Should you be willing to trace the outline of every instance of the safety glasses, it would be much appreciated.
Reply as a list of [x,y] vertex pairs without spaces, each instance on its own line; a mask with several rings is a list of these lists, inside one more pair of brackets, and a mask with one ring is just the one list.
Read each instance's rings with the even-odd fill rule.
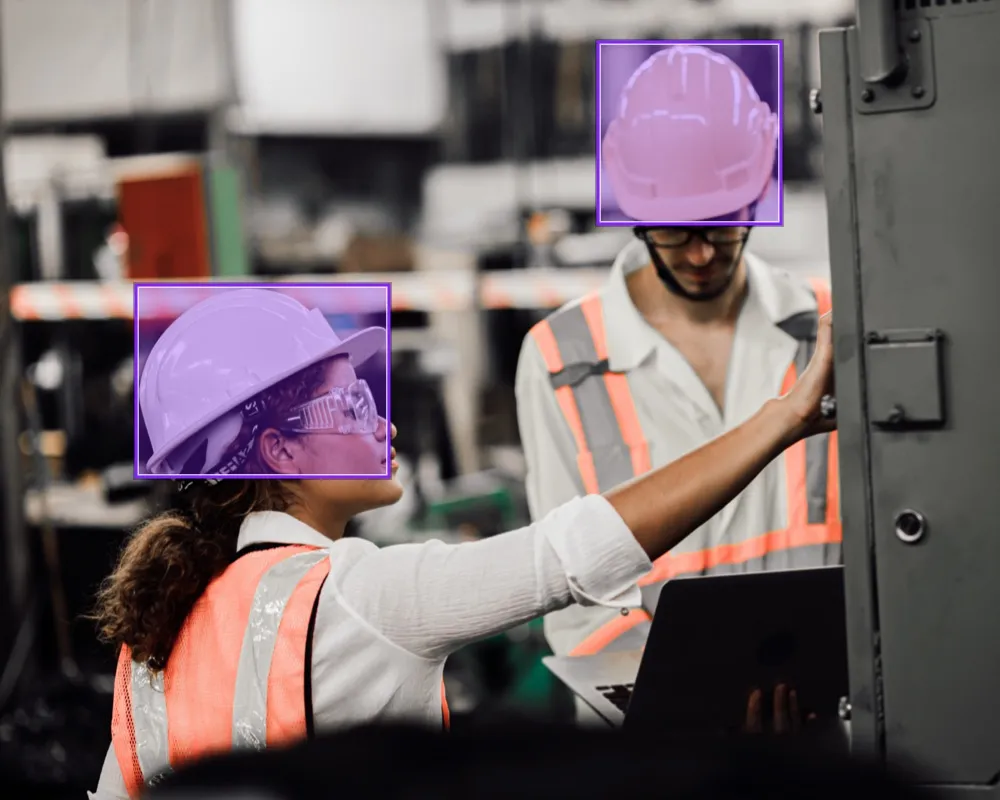
[[690,228],[672,227],[655,229],[655,233],[649,229],[643,229],[637,232],[637,236],[648,245],[659,248],[669,249],[687,247],[694,238],[698,238],[711,245],[733,245],[743,243],[748,236],[748,229],[744,227],[718,227]]
[[294,408],[281,427],[295,433],[330,432],[344,435],[375,433],[379,424],[379,417],[375,401],[368,385],[365,380],[358,380],[347,387],[336,387],[329,392]]
[[[745,243],[750,233],[750,227],[738,225],[714,226],[707,224],[700,226],[686,226],[654,227],[638,226],[633,229],[635,236],[651,247],[662,249],[670,249],[687,247],[693,239],[697,238],[713,246],[731,246]],[[707,220],[703,223],[722,222],[732,222],[744,216],[743,210]],[[746,208],[745,219],[748,224],[755,220],[758,203],[755,201]]]

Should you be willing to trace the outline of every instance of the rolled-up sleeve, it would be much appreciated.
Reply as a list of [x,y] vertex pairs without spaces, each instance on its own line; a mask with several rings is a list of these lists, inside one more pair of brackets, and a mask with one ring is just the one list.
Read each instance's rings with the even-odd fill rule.
[[358,560],[336,580],[339,599],[389,640],[419,657],[440,659],[471,643],[573,603],[619,608],[639,605],[638,579],[652,567],[648,558],[614,508],[602,497],[596,495],[573,499],[527,527],[477,542],[449,545],[440,542],[386,547]]

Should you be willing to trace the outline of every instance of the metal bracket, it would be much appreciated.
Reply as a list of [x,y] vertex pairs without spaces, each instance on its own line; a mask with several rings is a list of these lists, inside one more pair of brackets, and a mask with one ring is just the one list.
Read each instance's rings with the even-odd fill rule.
[[866,82],[861,71],[861,47],[858,28],[851,29],[848,41],[850,60],[854,74],[852,82],[855,93],[852,101],[859,114],[885,113],[930,108],[936,100],[936,85],[934,69],[931,23],[926,18],[896,20],[895,25],[906,71],[900,81],[891,84]]
[[867,83],[891,85],[898,82],[905,74],[908,66],[899,47],[896,20],[896,8],[899,0],[856,0],[855,17],[859,43],[859,60],[862,77]]
[[880,428],[899,430],[942,426],[945,421],[945,397],[942,372],[942,349],[945,334],[935,329],[918,329],[871,332],[865,336],[867,348],[867,398],[870,422]]

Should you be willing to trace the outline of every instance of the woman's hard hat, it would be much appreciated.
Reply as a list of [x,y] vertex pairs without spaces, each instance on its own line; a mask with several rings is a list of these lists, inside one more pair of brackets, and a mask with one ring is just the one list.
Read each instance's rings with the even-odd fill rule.
[[190,453],[177,454],[173,451],[190,449],[188,440],[202,429],[210,432],[205,462],[197,473],[208,472],[239,432],[242,422],[240,408],[244,402],[300,371],[335,355],[348,355],[357,366],[386,346],[386,330],[378,327],[367,328],[341,341],[319,309],[309,309],[288,295],[270,289],[248,288],[221,291],[189,309],[175,320],[154,345],[146,361],[138,388],[139,402],[153,452],[147,463],[147,472],[177,475]]

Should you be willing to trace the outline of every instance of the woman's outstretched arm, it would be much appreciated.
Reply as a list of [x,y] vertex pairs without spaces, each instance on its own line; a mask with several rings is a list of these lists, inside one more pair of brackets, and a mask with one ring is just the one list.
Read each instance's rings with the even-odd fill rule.
[[442,658],[470,642],[486,637],[572,603],[622,608],[639,606],[637,580],[651,568],[651,564],[728,504],[782,451],[804,437],[832,430],[836,425],[820,416],[821,397],[832,392],[832,352],[830,318],[822,318],[813,361],[787,396],[770,401],[747,422],[686,456],[607,493],[571,500],[528,527],[475,543],[451,545],[435,542],[383,548],[356,542],[369,548],[338,571],[336,558],[324,596],[348,608],[394,644],[424,658]]

